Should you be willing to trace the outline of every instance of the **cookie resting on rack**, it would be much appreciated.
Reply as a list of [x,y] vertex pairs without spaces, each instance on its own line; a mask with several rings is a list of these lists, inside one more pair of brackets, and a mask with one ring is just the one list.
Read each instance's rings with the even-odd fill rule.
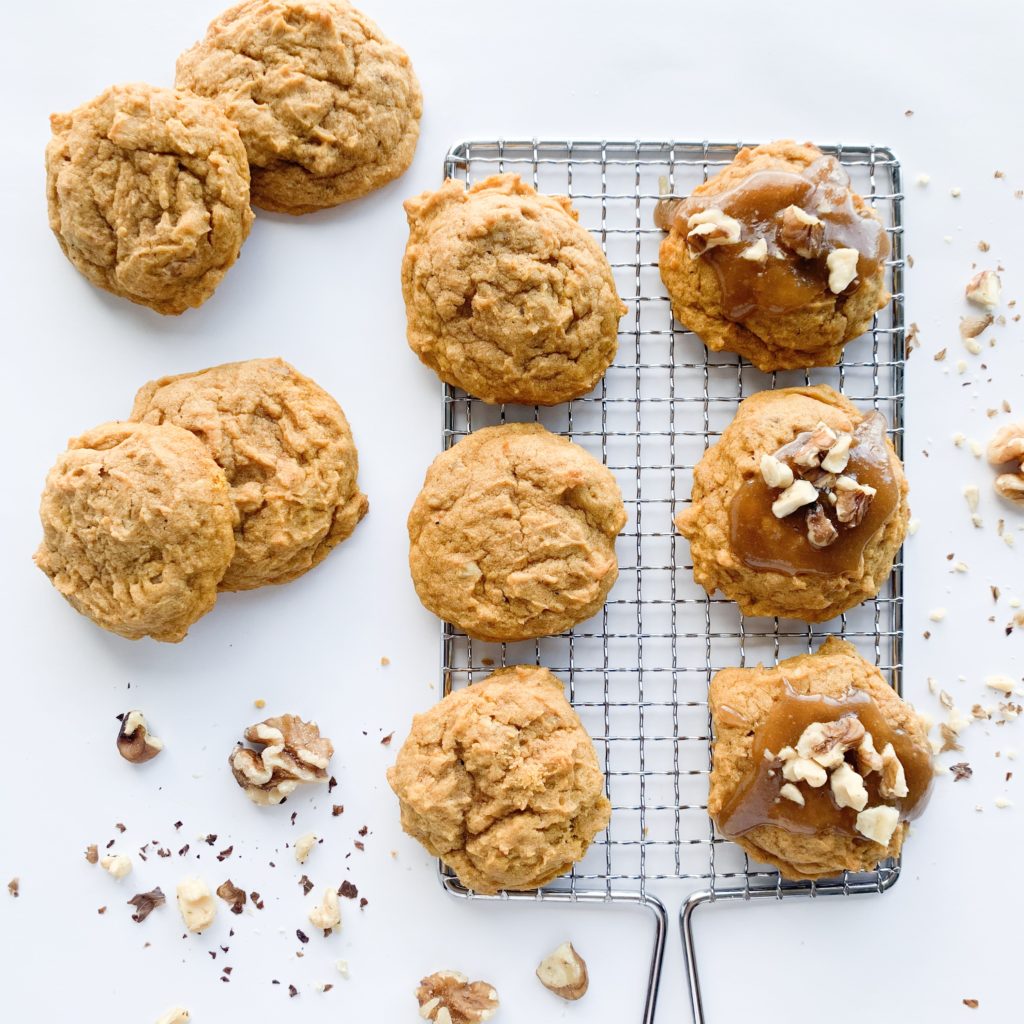
[[175,84],[215,101],[240,131],[252,171],[252,204],[263,209],[297,215],[337,205],[375,190],[401,175],[412,161],[419,133],[423,97],[408,57],[361,12],[343,0],[249,0],[225,11],[211,23],[205,37],[178,58]]
[[235,554],[220,585],[220,590],[236,591],[292,581],[314,567],[351,534],[369,507],[357,484],[358,456],[348,423],[338,403],[319,386],[280,358],[247,360],[153,381],[139,389],[130,419],[153,424],[171,423],[188,430],[201,440],[226,475],[237,514]]
[[181,641],[192,624],[214,606],[218,585],[234,553],[233,515],[227,480],[200,440],[181,427],[108,422],[74,439],[48,474],[39,512],[45,534],[34,561],[74,608],[105,629],[132,640],[148,636],[160,641]]
[[51,115],[52,138],[46,149],[47,197],[50,226],[69,261],[96,286],[165,315],[177,314],[206,302],[237,257],[254,218],[249,204],[249,167],[237,129],[214,104],[191,94],[142,84],[115,86],[69,113]]
[[750,616],[777,616],[823,623],[879,593],[889,576],[909,521],[908,487],[900,461],[887,436],[885,418],[877,412],[862,413],[853,403],[826,385],[760,392],[742,401],[733,420],[695,468],[691,503],[675,518],[677,528],[689,540],[695,580],[711,595],[718,589]]
[[877,212],[851,189],[849,177],[837,160],[810,144],[782,141],[740,150],[735,159],[683,200],[663,200],[656,210],[655,221],[669,233],[660,246],[659,266],[677,320],[697,335],[710,350],[737,352],[765,372],[836,364],[846,343],[863,334],[890,298],[885,286],[885,264],[891,247]]
[[599,611],[618,574],[614,540],[627,521],[621,493],[611,472],[582,447],[535,424],[516,423],[485,428],[472,433],[434,459],[409,516],[410,568],[417,594],[428,609],[475,638],[501,643],[558,634]]
[[466,887],[481,893],[539,888],[567,871],[584,856],[594,837],[609,824],[611,810],[593,742],[565,697],[562,682],[545,668],[518,666],[498,670],[482,681],[450,694],[428,711],[417,715],[387,779],[400,800],[402,828],[453,870]]
[[884,859],[898,856],[907,833],[907,822],[921,813],[927,804],[933,777],[932,756],[924,723],[885,681],[879,670],[859,655],[854,645],[830,636],[816,654],[803,654],[784,660],[773,668],[730,668],[719,671],[710,684],[709,699],[715,736],[708,809],[720,833],[740,845],[753,860],[775,866],[787,880],[825,879],[845,871],[871,871]]
[[442,380],[490,403],[558,404],[589,393],[604,374],[616,354],[618,320],[627,311],[618,296],[610,266],[597,241],[579,223],[568,197],[540,194],[514,174],[500,174],[475,183],[467,190],[460,181],[448,180],[436,192],[426,192],[404,203],[411,231],[401,270],[409,346]]

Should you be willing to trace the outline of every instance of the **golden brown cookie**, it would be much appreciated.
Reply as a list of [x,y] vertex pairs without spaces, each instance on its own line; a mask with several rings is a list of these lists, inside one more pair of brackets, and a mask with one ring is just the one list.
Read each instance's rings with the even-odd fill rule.
[[614,540],[627,521],[620,491],[611,472],[584,449],[536,424],[508,424],[475,431],[435,459],[409,515],[410,567],[417,593],[426,607],[473,637],[492,641],[513,641],[557,634],[598,612],[618,574]]
[[418,138],[423,97],[406,52],[387,39],[370,19],[342,0],[249,0],[225,11],[211,23],[204,38],[178,58],[176,85],[215,100],[240,131],[252,169],[252,203],[263,209],[296,215],[330,207],[366,194],[400,176],[411,163]]
[[777,867],[785,878],[796,880],[828,877],[844,871],[870,871],[884,858],[898,856],[907,832],[907,821],[925,809],[934,773],[926,728],[913,709],[888,686],[877,668],[861,657],[852,644],[830,637],[815,654],[804,654],[783,661],[773,668],[730,668],[719,671],[711,683],[709,698],[715,734],[708,809],[720,832],[738,844],[754,859]]
[[102,627],[132,640],[147,636],[174,643],[183,639],[191,625],[214,606],[219,583],[234,553],[233,514],[226,478],[200,441],[179,427],[107,422],[72,440],[48,474],[40,508],[44,536],[34,560],[71,605]]
[[460,182],[449,179],[437,192],[426,192],[404,203],[411,231],[402,267],[402,282],[407,314],[407,335],[411,349],[444,380],[487,402],[554,405],[589,393],[616,356],[618,318],[627,311],[619,299],[609,263],[596,240],[579,223],[568,197],[543,195],[511,173],[478,182],[466,190]]
[[608,825],[611,810],[593,742],[564,695],[562,682],[543,667],[518,666],[498,670],[481,682],[452,693],[413,720],[412,729],[386,777],[400,801],[402,828],[453,869],[466,887],[482,893],[539,888],[570,869],[585,854],[594,836]]
[[131,419],[154,424],[172,423],[197,435],[226,474],[237,515],[235,554],[219,588],[234,591],[291,581],[321,562],[333,548],[350,535],[369,507],[357,484],[358,456],[345,415],[330,395],[281,359],[254,359],[153,381],[143,386],[137,395]]
[[52,137],[46,149],[47,193],[50,226],[69,261],[96,286],[164,314],[177,314],[206,302],[237,257],[254,219],[249,204],[249,169],[238,131],[211,102],[187,93],[140,84],[114,86],[70,113],[51,115]]
[[676,526],[690,542],[695,579],[711,594],[719,589],[747,615],[788,617],[810,622],[823,622],[876,595],[888,577],[906,532],[909,513],[906,482],[901,464],[885,433],[885,420],[879,413],[862,414],[850,401],[826,385],[761,392],[744,400],[717,444],[708,449],[694,471],[692,503],[676,517]]
[[710,350],[738,352],[763,371],[834,365],[840,358],[844,345],[869,329],[874,315],[890,298],[884,284],[885,262],[891,248],[879,216],[849,185],[849,178],[837,161],[812,145],[783,141],[741,150],[734,161],[696,189],[686,201],[661,205],[655,219],[670,231],[660,247],[660,271],[678,321],[697,334]]

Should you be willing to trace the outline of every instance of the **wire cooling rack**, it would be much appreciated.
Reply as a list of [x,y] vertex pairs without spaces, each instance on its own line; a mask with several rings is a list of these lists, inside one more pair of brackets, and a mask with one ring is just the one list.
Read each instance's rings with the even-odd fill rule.
[[570,195],[581,222],[602,243],[628,311],[620,322],[618,358],[592,394],[557,407],[491,406],[448,386],[444,391],[444,446],[449,447],[474,429],[503,422],[536,421],[588,448],[613,471],[621,487],[629,519],[616,547],[621,573],[602,612],[564,635],[502,646],[471,640],[446,623],[443,634],[444,692],[472,683],[504,664],[537,663],[560,675],[604,765],[612,822],[571,874],[536,893],[478,897],[441,865],[442,882],[452,894],[477,899],[629,903],[647,908],[656,920],[649,981],[642,1020],[653,1021],[667,922],[662,896],[675,888],[682,900],[681,922],[694,1019],[704,1020],[690,924],[695,907],[716,900],[884,892],[898,878],[899,862],[886,862],[877,871],[815,883],[788,883],[717,834],[706,810],[711,733],[706,689],[714,672],[727,666],[766,664],[816,649],[829,633],[849,639],[900,690],[902,663],[902,555],[880,596],[831,622],[814,626],[787,620],[744,617],[730,600],[709,596],[693,581],[688,546],[673,528],[673,518],[689,500],[694,466],[731,420],[741,399],[763,389],[824,382],[887,417],[895,447],[902,456],[904,359],[902,199],[898,162],[890,150],[872,146],[821,146],[843,163],[855,188],[881,215],[893,246],[886,272],[892,299],[864,336],[848,345],[838,367],[765,375],[730,353],[712,353],[675,321],[657,269],[662,232],[652,222],[664,186],[678,198],[736,157],[740,143],[533,141],[464,142],[450,149],[444,175],[470,183],[500,172],[514,172],[543,192]]

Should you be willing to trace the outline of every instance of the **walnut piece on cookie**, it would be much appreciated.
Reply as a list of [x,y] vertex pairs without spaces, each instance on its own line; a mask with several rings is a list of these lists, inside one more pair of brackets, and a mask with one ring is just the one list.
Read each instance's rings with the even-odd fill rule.
[[357,488],[358,456],[348,421],[338,403],[321,387],[281,359],[252,359],[148,382],[137,393],[130,419],[153,424],[170,423],[193,432],[205,445],[226,476],[237,515],[234,556],[220,584],[220,590],[236,591],[292,581],[320,563],[339,544],[348,537],[368,510],[367,497]]
[[419,134],[423,98],[408,56],[360,11],[343,0],[249,0],[224,11],[209,26],[205,37],[177,59],[176,86],[213,100],[239,129],[252,172],[252,204],[266,210],[297,215],[331,207],[366,194],[400,176],[411,163]]
[[609,824],[610,810],[594,744],[565,697],[562,682],[543,667],[519,666],[498,670],[481,682],[450,694],[432,708],[414,718],[412,728],[387,779],[400,801],[402,828],[452,868],[467,887],[481,893],[531,889],[545,885],[583,857],[594,837]]
[[409,516],[410,570],[419,597],[427,608],[475,638],[494,641],[512,641],[556,634],[594,615],[601,607],[618,574],[614,540],[627,521],[620,490],[611,472],[580,446],[537,425],[516,423],[477,430],[434,459]]
[[716,445],[710,446],[695,469],[691,503],[675,518],[677,528],[690,542],[695,580],[710,593],[720,590],[747,615],[788,617],[808,622],[824,622],[880,592],[906,533],[909,514],[906,483],[901,464],[887,436],[884,418],[877,412],[864,413],[827,385],[760,392],[744,400]]
[[837,160],[812,145],[785,140],[741,150],[733,161],[696,188],[686,200],[665,199],[658,205],[654,221],[668,232],[660,248],[659,267],[677,319],[713,351],[737,352],[765,372],[835,364],[845,344],[868,330],[875,312],[890,300],[884,282],[889,243],[879,216],[850,186],[849,178]]
[[[817,652],[783,660],[775,668],[723,669],[712,680],[709,698],[715,737],[708,809],[720,833],[740,845],[754,860],[776,866],[786,879],[802,880],[873,869],[881,860],[898,855],[907,832],[907,822],[925,810],[934,773],[925,724],[885,681],[878,669],[859,655],[853,645],[832,637]],[[830,784],[817,785],[791,769],[803,759],[814,765]]]
[[567,197],[541,194],[514,174],[500,174],[475,183],[467,190],[460,181],[448,180],[438,189],[405,201],[410,233],[401,271],[409,346],[442,380],[488,402],[554,405],[583,395],[592,389],[615,357],[619,317],[627,311],[618,296],[612,272],[600,245],[577,221],[577,214]]
[[248,727],[243,734],[246,740],[263,748],[260,752],[240,745],[235,748],[228,761],[235,779],[253,802],[262,805],[278,804],[301,784],[327,782],[327,769],[334,750],[331,740],[321,736],[317,723],[288,714],[271,718]]
[[183,639],[191,625],[213,607],[219,583],[234,553],[234,519],[226,478],[199,440],[177,426],[109,422],[73,439],[48,474],[39,509],[44,538],[35,555],[35,562],[73,607],[105,629],[132,640],[144,637],[173,642]]
[[139,84],[114,86],[70,113],[51,115],[52,137],[46,148],[47,194],[50,226],[69,261],[96,286],[163,314],[176,315],[206,302],[237,257],[254,218],[249,204],[249,167],[237,129],[212,102],[189,93]]

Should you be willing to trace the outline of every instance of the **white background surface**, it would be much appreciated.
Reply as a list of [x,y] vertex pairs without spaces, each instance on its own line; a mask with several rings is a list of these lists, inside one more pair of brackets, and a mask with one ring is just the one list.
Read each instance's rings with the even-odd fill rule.
[[[70,109],[116,80],[170,84],[176,54],[199,36],[219,5],[206,1],[19,4],[5,14],[2,250],[5,344],[3,578],[4,825],[0,828],[0,881],[18,875],[22,897],[0,894],[0,1005],[5,1019],[148,1022],[179,1001],[197,1022],[416,1019],[411,992],[421,975],[445,967],[487,979],[499,988],[503,1020],[638,1020],[650,922],[635,912],[465,905],[444,895],[422,850],[402,835],[383,774],[413,714],[436,699],[438,625],[418,604],[405,568],[404,516],[440,443],[440,388],[405,346],[398,271],[405,235],[401,199],[437,183],[448,144],[466,137],[766,139],[780,136],[890,145],[904,161],[910,320],[920,324],[922,345],[908,368],[908,474],[920,530],[907,546],[907,694],[924,710],[941,713],[924,682],[931,675],[963,706],[996,701],[982,686],[991,672],[1021,678],[1021,630],[1006,638],[1024,545],[1021,515],[991,495],[992,472],[950,443],[954,431],[986,441],[994,422],[985,411],[1007,398],[1024,415],[1024,339],[1019,324],[992,331],[998,340],[980,359],[963,352],[957,333],[963,287],[975,262],[1004,265],[1005,298],[1014,298],[1023,278],[1019,259],[1024,184],[1018,90],[1023,9],[1015,4],[366,3],[366,11],[409,51],[426,94],[423,133],[413,169],[399,182],[355,204],[299,221],[260,214],[238,264],[203,309],[168,320],[92,289],[65,261],[46,226],[42,157],[49,111]],[[290,586],[225,597],[180,646],[129,643],[93,627],[66,607],[29,560],[38,539],[37,492],[68,435],[128,412],[136,386],[156,376],[241,358],[282,354],[339,398],[355,430],[372,514],[322,567]],[[697,933],[709,1020],[1020,1020],[1019,954],[1024,902],[1014,880],[1024,837],[1020,776],[1005,782],[1009,748],[1024,747],[1020,724],[971,726],[962,756],[976,771],[971,782],[942,780],[908,847],[902,880],[883,898],[710,908],[698,913]],[[249,806],[231,779],[224,760],[262,696],[269,711],[315,715],[337,747],[333,794],[292,798],[283,809]],[[159,884],[168,895],[187,870],[216,885],[228,877],[266,900],[264,912],[224,913],[204,937],[186,937],[170,903],[139,926],[130,920],[129,895]],[[318,886],[351,879],[371,902],[362,912],[346,901],[344,931],[332,940],[314,934],[301,960],[293,929],[305,926],[307,900],[288,843],[308,829],[326,837],[304,868]],[[562,1007],[534,981],[532,971],[541,954],[571,936],[591,963],[592,992],[580,1006]],[[162,757],[134,770],[116,755],[115,713],[140,706],[168,744]],[[660,1020],[686,1019],[685,989],[674,923],[668,941]],[[94,841],[135,855],[135,873],[118,884],[82,856]],[[982,487],[984,529],[972,530],[960,489],[970,481]],[[187,841],[189,856],[141,861],[135,853],[148,840],[177,851]],[[1022,541],[1015,551],[996,536],[999,517]],[[685,890],[659,890],[674,912]],[[352,966],[346,982],[333,969],[338,957]],[[213,855],[230,844],[236,852],[221,865]],[[928,611],[942,605],[949,614],[930,624]]]

